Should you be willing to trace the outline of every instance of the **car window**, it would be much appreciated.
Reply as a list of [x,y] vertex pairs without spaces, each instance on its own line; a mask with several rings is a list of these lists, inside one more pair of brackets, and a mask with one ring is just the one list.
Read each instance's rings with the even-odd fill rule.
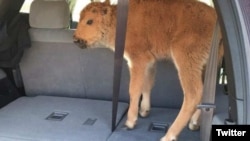
[[[92,1],[98,1],[103,2],[106,0],[66,0],[69,4],[71,10],[72,16],[72,21],[74,22],[78,22],[79,20],[79,16],[82,9],[88,4]],[[21,13],[29,13],[30,9],[30,7],[31,3],[35,0],[25,0],[25,2],[23,4],[22,8],[20,10]],[[117,3],[117,0],[111,0],[112,5]]]
[[33,0],[25,0],[20,10],[21,13],[29,13],[31,2],[32,4]]
[[[78,22],[80,17],[79,18],[81,10],[88,4],[92,1],[98,1],[103,2],[106,0],[83,0],[85,1],[81,0],[77,0],[75,4],[74,8],[72,12],[72,18],[73,22]],[[110,0],[111,2],[111,4],[117,4],[117,0]]]
[[[79,20],[79,16],[82,9],[88,4],[92,1],[98,1],[102,2],[106,0],[65,0],[68,1],[70,6],[72,10],[71,13],[72,11],[72,21],[74,22],[78,22]],[[29,13],[30,6],[31,4],[34,0],[25,0],[25,1],[20,11],[20,12],[25,13]],[[206,3],[209,5],[213,6],[213,4],[212,0],[198,0]],[[117,3],[117,0],[110,0],[112,5]]]

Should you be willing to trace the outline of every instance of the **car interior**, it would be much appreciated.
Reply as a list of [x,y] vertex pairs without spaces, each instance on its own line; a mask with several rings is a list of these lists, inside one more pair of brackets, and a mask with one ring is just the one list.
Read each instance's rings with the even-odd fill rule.
[[[0,141],[119,141],[136,141],[140,140],[149,141],[158,141],[165,133],[179,112],[183,98],[183,93],[178,78],[176,69],[172,62],[163,60],[157,63],[157,71],[155,80],[155,84],[152,90],[151,99],[152,110],[149,117],[145,118],[139,118],[135,129],[131,130],[127,130],[123,128],[129,103],[129,96],[128,92],[129,80],[129,73],[126,61],[124,60],[122,72],[116,126],[114,131],[111,130],[112,109],[112,98],[114,54],[111,50],[103,48],[87,49],[80,49],[73,42],[73,37],[74,29],[70,28],[71,15],[68,1],[62,0],[34,0],[31,5],[29,14],[18,13],[23,1],[19,3],[12,1],[6,1],[0,0],[0,19],[10,12],[15,13],[18,17],[27,22],[29,26],[21,26],[18,28],[27,30],[28,34],[22,34],[20,38],[16,39],[17,43],[27,46],[22,48],[19,62],[11,67],[7,66],[0,66]],[[230,95],[228,93],[228,86],[225,82],[225,72],[220,72],[226,68],[223,64],[218,72],[215,101],[216,108],[214,112],[212,125],[220,125],[225,124],[225,120],[229,122],[231,118],[229,112]],[[191,131],[186,126],[177,140],[196,141],[200,141],[200,131]],[[224,4],[225,0],[217,3],[217,8]],[[24,40],[28,42],[18,42],[18,40]],[[223,16],[223,11],[219,13]],[[227,31],[227,27],[222,30]]]

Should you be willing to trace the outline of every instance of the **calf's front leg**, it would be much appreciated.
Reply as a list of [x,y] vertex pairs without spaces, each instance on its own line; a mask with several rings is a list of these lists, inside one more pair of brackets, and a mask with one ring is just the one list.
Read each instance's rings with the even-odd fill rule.
[[137,62],[132,62],[132,66],[130,68],[130,79],[129,90],[130,100],[128,112],[127,119],[125,125],[128,129],[132,129],[135,127],[137,119],[138,119],[139,103],[143,88],[144,84],[145,76],[145,72],[147,72],[147,60],[146,62],[143,58],[142,61],[137,60]]

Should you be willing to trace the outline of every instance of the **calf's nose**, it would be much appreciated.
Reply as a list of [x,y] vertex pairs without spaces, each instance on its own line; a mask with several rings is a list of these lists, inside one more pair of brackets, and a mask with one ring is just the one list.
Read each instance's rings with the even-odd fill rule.
[[79,47],[83,49],[87,47],[87,41],[82,39],[80,39],[75,36],[73,38],[73,42],[79,46]]

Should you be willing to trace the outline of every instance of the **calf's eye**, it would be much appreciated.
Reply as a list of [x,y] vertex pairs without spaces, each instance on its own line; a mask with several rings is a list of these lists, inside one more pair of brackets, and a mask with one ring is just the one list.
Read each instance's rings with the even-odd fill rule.
[[88,25],[89,25],[93,24],[93,20],[89,20],[85,23]]

